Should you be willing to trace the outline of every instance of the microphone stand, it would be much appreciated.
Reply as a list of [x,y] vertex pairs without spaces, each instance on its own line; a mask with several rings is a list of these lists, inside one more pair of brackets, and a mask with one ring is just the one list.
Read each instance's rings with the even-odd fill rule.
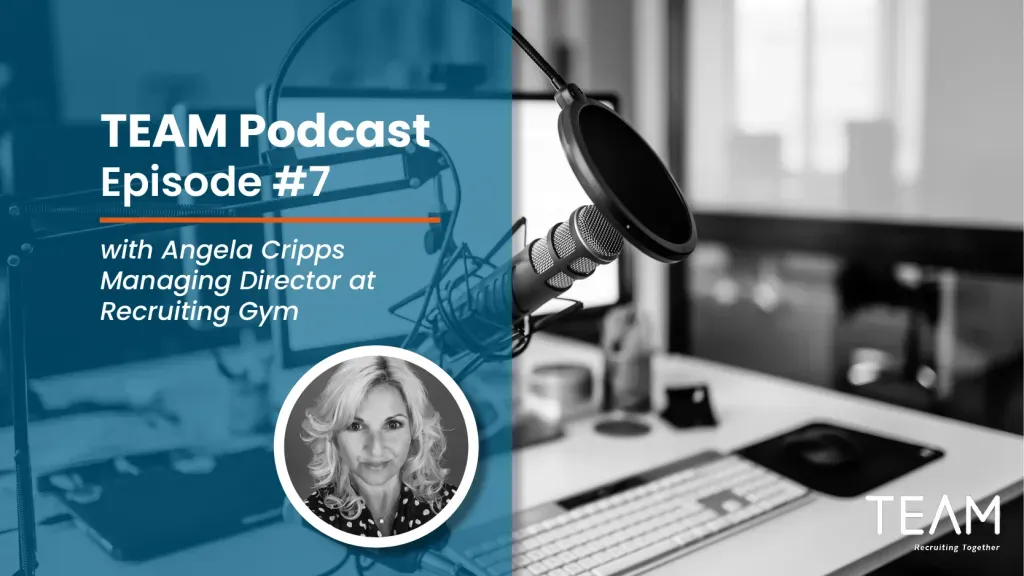
[[521,229],[526,233],[526,217],[520,217],[483,257],[474,256],[468,245],[463,244],[452,253],[444,255],[442,278],[455,271],[455,277],[443,282],[438,281],[418,290],[389,307],[388,312],[411,323],[416,321],[402,313],[403,308],[421,300],[429,301],[432,291],[436,290],[435,307],[419,324],[431,337],[427,339],[419,354],[433,359],[461,385],[464,378],[489,361],[500,361],[519,356],[528,346],[533,334],[582,308],[582,302],[565,298],[553,298],[569,304],[552,314],[535,319],[533,315],[527,315],[519,321],[510,322],[513,316],[511,308],[490,314],[474,314],[477,299],[470,296],[478,283],[502,266],[511,266],[511,261],[497,266],[493,261],[499,250]]
[[[9,300],[12,368],[12,396],[15,430],[15,455],[17,479],[20,569],[14,576],[34,576],[37,565],[33,485],[29,452],[27,399],[28,385],[24,322],[22,313],[24,278],[19,270],[21,259],[32,254],[36,242],[59,238],[117,231],[133,224],[104,226],[53,234],[36,235],[28,223],[28,216],[103,214],[131,212],[120,208],[61,207],[51,204],[56,198],[19,204],[13,194],[1,196],[0,223],[6,234],[0,238],[0,247],[6,256],[11,287]],[[321,203],[418,186],[448,167],[458,177],[442,146],[443,157],[422,163],[421,168],[427,172],[433,172],[429,178],[410,178],[394,183],[361,187],[342,192],[343,197],[319,196],[291,197],[240,204],[221,209],[178,207],[168,209],[163,213],[170,219],[204,215],[241,216]],[[479,0],[459,0],[481,14],[508,35],[542,71],[555,89],[555,99],[564,109],[574,102],[580,106],[585,97],[578,87],[568,84],[559,74],[510,22]],[[268,94],[268,126],[276,120],[278,103],[286,74],[305,43],[326,21],[357,0],[337,0],[319,14],[300,34],[288,50]],[[459,322],[452,322],[444,306],[445,299],[439,290],[439,305],[434,327],[446,323],[474,355],[459,374],[467,374],[494,355],[489,345],[479,349]],[[452,229],[448,228],[431,284],[419,295],[425,297],[421,313],[404,345],[412,342],[424,320],[431,293],[438,288],[439,273],[450,243]],[[512,337],[512,355],[520,353],[529,343],[532,321],[528,315],[524,320],[517,322]],[[264,175],[287,163],[276,160],[290,156],[292,165],[299,164],[293,149],[280,149],[263,155],[263,164],[255,168],[268,170]],[[150,230],[174,228],[190,222],[168,222],[151,225]],[[577,302],[557,315],[545,319],[548,323],[583,306]],[[370,149],[367,154],[389,155],[394,153]],[[408,177],[411,159],[406,156],[404,163]],[[337,163],[345,162],[348,155],[338,154]],[[98,194],[98,189],[82,195]],[[471,278],[466,275],[466,289]],[[308,159],[302,164],[308,164],[315,159]],[[63,202],[71,196],[58,199]]]
[[[109,202],[94,203],[94,199],[102,194],[101,188],[36,199],[21,199],[14,191],[0,196],[0,244],[8,271],[9,295],[7,303],[10,335],[8,349],[11,365],[10,380],[14,435],[16,488],[19,542],[19,569],[13,576],[35,576],[38,565],[34,494],[35,487],[30,458],[28,394],[29,386],[25,323],[27,260],[31,258],[37,245],[60,239],[90,237],[121,233],[144,225],[147,232],[179,228],[195,223],[190,218],[213,217],[258,217],[266,213],[418,187],[438,176],[447,168],[456,173],[444,149],[435,141],[442,153],[423,147],[363,149],[302,159],[302,165],[337,165],[374,158],[398,155],[402,156],[405,175],[403,179],[311,195],[279,197],[220,207],[177,206],[133,209]],[[293,148],[273,150],[263,155],[261,164],[241,169],[262,176],[273,176],[281,167],[301,164]],[[92,217],[88,226],[54,231],[37,231],[32,220],[50,217]],[[162,221],[152,224],[98,224],[99,216],[138,216],[163,217]],[[220,172],[212,171],[203,174],[209,177]]]

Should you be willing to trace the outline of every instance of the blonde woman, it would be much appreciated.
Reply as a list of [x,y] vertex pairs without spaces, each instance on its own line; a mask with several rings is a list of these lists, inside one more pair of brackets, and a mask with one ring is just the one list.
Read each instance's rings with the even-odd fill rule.
[[309,465],[315,492],[304,502],[321,520],[344,532],[367,537],[385,537],[408,532],[426,523],[446,506],[457,488],[444,482],[448,471],[440,465],[446,446],[439,415],[432,406],[422,383],[405,362],[399,359],[377,356],[345,361],[331,377],[315,406],[307,411],[303,439],[312,449],[313,457]]

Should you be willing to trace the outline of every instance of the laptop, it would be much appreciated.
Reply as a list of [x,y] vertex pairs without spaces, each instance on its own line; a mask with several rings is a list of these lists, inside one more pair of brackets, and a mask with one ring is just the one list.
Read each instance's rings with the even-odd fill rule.
[[59,500],[82,529],[115,559],[123,561],[146,560],[233,535],[280,519],[285,496],[278,480],[271,444],[231,453],[209,456],[186,450],[172,450],[116,458],[71,468],[46,475],[40,479],[39,491]]

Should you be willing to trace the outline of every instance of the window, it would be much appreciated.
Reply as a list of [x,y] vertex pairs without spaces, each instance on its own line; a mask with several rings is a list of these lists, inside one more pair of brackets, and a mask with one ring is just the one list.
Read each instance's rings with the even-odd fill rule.
[[782,137],[782,160],[787,170],[800,171],[806,163],[805,121],[805,74],[803,62],[805,52],[805,0],[736,0],[734,33],[735,47],[734,79],[735,85],[736,129],[744,135],[776,135]]
[[886,33],[887,12],[884,0],[734,0],[734,39],[735,128],[742,135],[775,135],[781,139],[781,160],[784,170],[791,173],[836,173],[845,170],[847,154],[846,125],[852,121],[875,121],[888,115],[883,91],[887,69],[885,49],[888,44]]

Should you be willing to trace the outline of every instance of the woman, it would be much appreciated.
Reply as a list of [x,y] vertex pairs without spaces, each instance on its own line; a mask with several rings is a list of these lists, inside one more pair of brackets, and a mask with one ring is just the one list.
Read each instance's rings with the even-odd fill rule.
[[430,403],[423,385],[404,361],[386,357],[368,357],[345,361],[332,376],[314,407],[307,411],[303,438],[314,452],[309,467],[316,491],[306,499],[306,505],[321,519],[337,529],[359,536],[384,537],[408,532],[426,523],[444,508],[455,494],[456,488],[444,482],[448,471],[439,465],[447,444],[440,425],[440,417]]

